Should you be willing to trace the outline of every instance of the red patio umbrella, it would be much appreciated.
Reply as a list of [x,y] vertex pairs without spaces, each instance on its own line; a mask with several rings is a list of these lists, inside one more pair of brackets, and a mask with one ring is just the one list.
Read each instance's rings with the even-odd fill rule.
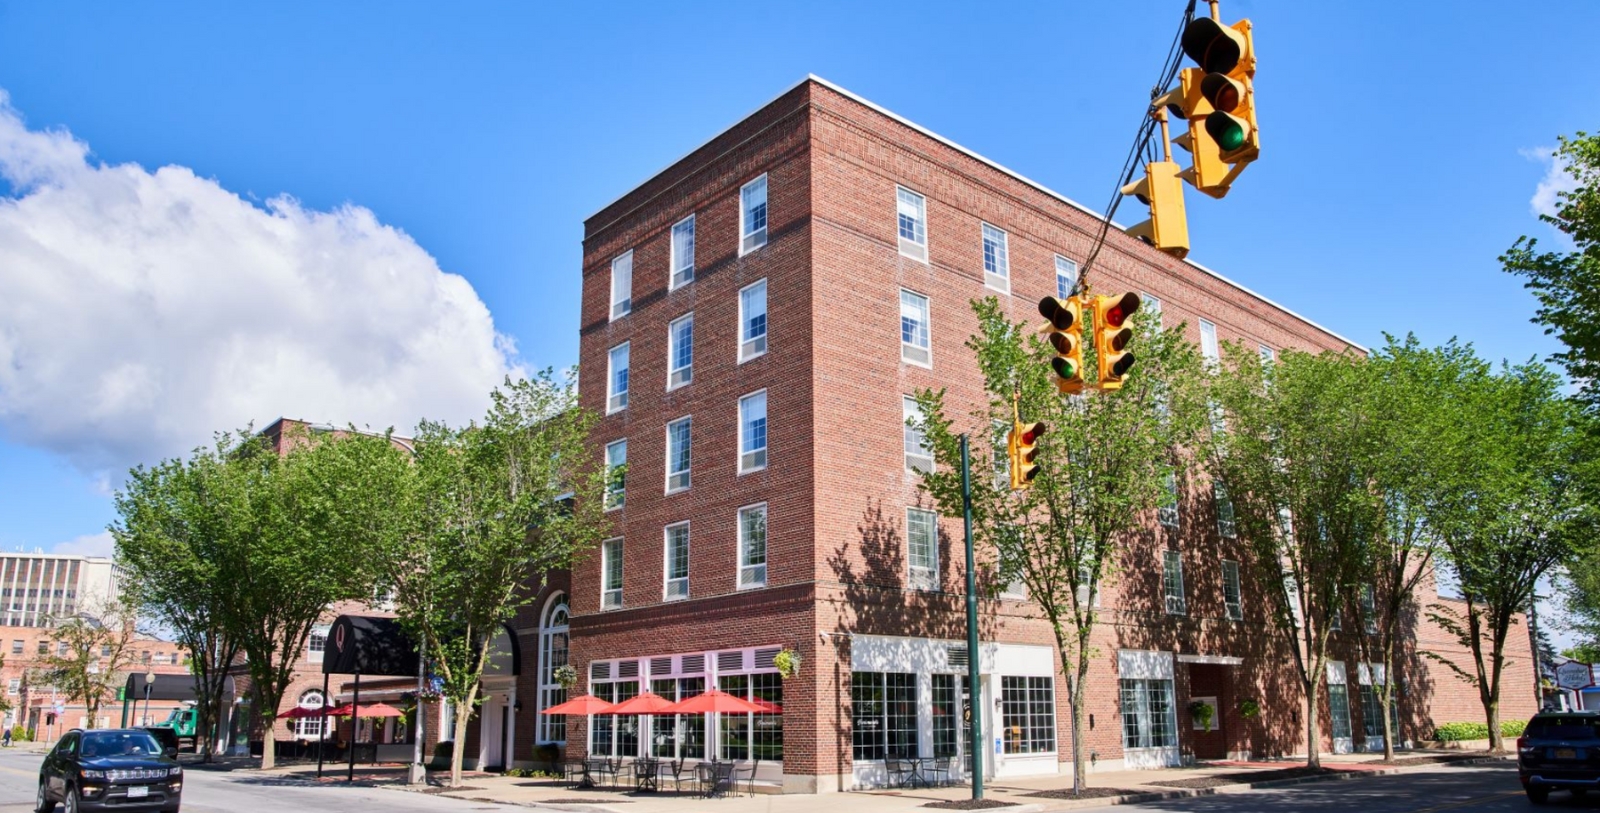
[[400,717],[405,714],[399,709],[381,702],[377,702],[359,707],[357,717],[370,718],[379,718]]
[[590,694],[584,694],[573,698],[563,703],[542,710],[540,714],[580,715],[603,714],[608,713],[614,704],[600,699]]
[[756,698],[749,701],[760,708],[758,713],[779,714],[783,714],[783,710],[781,705],[761,698]]
[[332,717],[337,708],[331,706],[323,708],[298,706],[278,715],[278,719],[298,719],[316,717],[320,717],[325,711]]
[[662,713],[702,714],[707,713],[766,713],[766,709],[751,702],[717,689],[713,689],[704,693],[673,704],[663,709]]
[[605,713],[616,715],[656,714],[665,713],[667,709],[673,705],[672,701],[652,692],[645,692],[634,697],[617,704]]

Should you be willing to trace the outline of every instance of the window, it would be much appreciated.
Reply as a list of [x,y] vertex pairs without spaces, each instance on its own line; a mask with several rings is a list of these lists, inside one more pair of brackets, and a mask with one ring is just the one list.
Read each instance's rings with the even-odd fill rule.
[[739,561],[738,588],[764,587],[767,579],[767,508],[765,504],[739,509]]
[[1123,719],[1123,749],[1146,748],[1168,748],[1177,746],[1175,711],[1173,701],[1173,682],[1169,679],[1121,679],[1121,707]]
[[41,656],[47,656],[49,653],[49,645],[47,641],[38,641],[37,654]]
[[1302,608],[1300,599],[1298,582],[1293,574],[1285,574],[1283,581],[1284,593],[1293,624],[1297,629],[1302,623]]
[[[639,732],[638,719],[600,714],[591,716],[589,756],[622,756],[630,757],[639,755]],[[620,680],[603,682],[591,682],[591,690],[594,695],[609,703],[620,703],[637,695],[639,691],[639,680]]]
[[767,396],[765,390],[740,398],[739,405],[740,448],[739,473],[760,470],[767,466]]
[[1176,473],[1168,470],[1163,477],[1163,491],[1158,504],[1158,520],[1161,525],[1170,528],[1177,528],[1179,524],[1179,494]]
[[[666,759],[701,759],[705,757],[705,720],[707,715],[667,715],[653,715],[652,729],[653,756]],[[651,689],[660,696],[670,701],[686,700],[704,693],[705,677],[681,677],[677,678],[659,678],[651,680]],[[725,723],[732,719],[732,715],[722,718]]]
[[1216,328],[1214,324],[1202,318],[1199,322],[1201,338],[1201,348],[1203,356],[1207,362],[1214,363],[1218,361],[1220,356]]
[[900,254],[924,262],[928,260],[927,246],[925,197],[902,187],[897,187],[898,246]]
[[[66,641],[57,641],[57,657],[64,657],[68,655],[69,651],[69,643]],[[145,653],[147,658],[148,658],[149,653]]]
[[24,642],[19,639],[12,641],[11,651],[13,655],[21,655],[24,650]]
[[101,657],[111,657],[113,652],[113,645],[109,644],[106,644],[101,646]]
[[740,290],[740,316],[741,332],[738,361],[742,362],[763,355],[767,350],[767,280],[761,280]]
[[623,603],[623,539],[617,538],[604,541],[602,545],[602,609],[620,608]]
[[330,626],[320,625],[313,628],[308,637],[308,658],[312,661],[321,661],[326,648]]
[[1277,359],[1273,348],[1263,344],[1259,346],[1260,357],[1264,365],[1270,365]]
[[1174,550],[1165,550],[1163,554],[1163,589],[1165,610],[1168,614],[1179,615],[1186,615],[1186,602],[1184,592],[1181,552]]
[[671,390],[690,383],[692,378],[694,319],[692,312],[669,323],[668,352],[668,368],[669,372],[667,389]]
[[1156,318],[1157,326],[1162,323],[1161,316],[1163,308],[1163,304],[1161,299],[1153,295],[1141,292],[1141,310],[1153,314]]
[[[322,716],[299,717],[293,721],[294,737],[300,739],[321,739],[323,735],[322,727],[323,723]],[[321,709],[325,706],[323,694],[317,690],[311,690],[302,694],[297,705],[304,709]]]
[[625,409],[628,405],[629,371],[629,343],[625,342],[609,350],[607,414]]
[[923,427],[926,419],[915,399],[910,396],[904,396],[903,400],[905,464],[907,469],[924,473],[932,471],[934,464],[933,452],[926,439]]
[[915,509],[907,509],[907,532],[909,572],[909,584],[913,589],[938,590],[938,531],[937,514],[931,511]]
[[740,255],[746,254],[763,246],[767,243],[767,175],[763,175],[741,187],[741,234]]
[[[755,758],[764,761],[782,761],[782,714],[720,714],[720,755],[723,759],[740,760]],[[719,675],[716,685],[719,689],[742,699],[782,705],[782,679],[775,671],[752,674]]]
[[1219,479],[1213,479],[1213,486],[1216,511],[1218,533],[1225,538],[1234,538],[1236,534],[1236,525],[1233,505],[1223,482]]
[[[540,640],[539,707],[541,711],[567,701],[567,692],[555,678],[555,669],[568,664],[569,638],[569,612],[564,596],[558,594],[551,602],[541,625]],[[564,743],[566,739],[566,715],[537,714],[536,740],[541,743]]]
[[1242,599],[1239,566],[1236,561],[1222,560],[1221,564],[1225,610],[1226,617],[1232,620],[1242,620]]
[[917,709],[918,705],[917,674],[906,673],[852,672],[851,685],[853,757],[855,761],[881,760],[888,756],[915,756],[919,753]]
[[1052,677],[1034,677],[1002,676],[1001,713],[1005,754],[1053,754],[1055,750],[1055,707],[1053,694],[1054,682]]
[[1374,585],[1362,585],[1359,598],[1363,627],[1366,634],[1372,635],[1378,633],[1378,622],[1376,609]]
[[673,226],[671,234],[671,275],[668,289],[675,289],[693,281],[695,270],[695,216],[691,215]]
[[613,260],[611,264],[611,294],[610,319],[615,320],[631,312],[631,286],[633,257],[631,249]]
[[1054,257],[1056,274],[1057,296],[1063,299],[1072,296],[1077,284],[1079,271],[1077,263],[1058,254]]
[[21,678],[17,677],[14,677],[9,679],[7,686],[7,694],[12,695],[18,694],[20,690]]
[[997,546],[997,564],[1002,580],[1001,595],[1008,598],[1023,599],[1027,598],[1027,590],[1022,571],[1022,563],[1017,560],[1023,553],[1022,534],[1026,533],[1026,529],[1012,526],[1001,531],[1005,537]]
[[687,522],[667,526],[665,530],[665,578],[664,599],[669,600],[685,598],[689,595],[689,550],[690,526]]
[[667,473],[666,492],[671,493],[689,488],[691,484],[691,417],[685,417],[666,425],[666,469]]
[[1006,232],[983,222],[982,227],[982,241],[985,284],[1002,291],[1009,291],[1008,237]]
[[625,503],[625,486],[627,447],[627,439],[622,439],[606,445],[606,473],[607,479],[606,488],[605,509],[610,510],[623,507]]
[[931,366],[931,348],[929,322],[929,298],[903,289],[900,294],[901,329],[902,339],[902,360],[908,362],[924,366]]
[[957,731],[956,722],[960,713],[957,700],[956,676],[951,674],[932,674],[931,678],[933,719],[933,734],[934,756],[940,758],[956,756],[958,752]]

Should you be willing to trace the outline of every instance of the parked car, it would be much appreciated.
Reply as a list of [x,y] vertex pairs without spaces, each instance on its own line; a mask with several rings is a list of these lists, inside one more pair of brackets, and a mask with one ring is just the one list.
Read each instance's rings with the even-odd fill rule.
[[65,806],[66,813],[102,810],[137,810],[175,813],[180,809],[183,779],[181,767],[175,759],[175,749],[169,752],[145,729],[73,730],[65,734],[44,759],[40,771],[36,810],[45,813],[54,811],[58,802]]
[[1519,777],[1529,800],[1534,804],[1545,804],[1551,790],[1567,790],[1577,797],[1585,796],[1590,789],[1600,789],[1600,711],[1539,712],[1529,722],[1523,735],[1517,739]]

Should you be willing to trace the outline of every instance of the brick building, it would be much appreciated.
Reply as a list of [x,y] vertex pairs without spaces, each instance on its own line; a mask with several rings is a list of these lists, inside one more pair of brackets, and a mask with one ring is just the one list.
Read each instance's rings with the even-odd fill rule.
[[[933,515],[917,488],[918,468],[930,464],[914,433],[901,431],[915,389],[943,386],[953,414],[967,414],[984,401],[967,337],[977,329],[968,301],[997,295],[1018,320],[1032,317],[1037,299],[1069,287],[1101,224],[1096,213],[837,87],[811,76],[585,221],[580,363],[582,405],[605,416],[596,429],[608,465],[627,465],[625,486],[609,497],[616,535],[569,574],[558,574],[516,626],[525,651],[538,658],[517,682],[528,707],[518,713],[518,761],[537,743],[564,743],[567,753],[763,759],[761,777],[796,792],[829,791],[883,782],[884,754],[959,755],[966,745],[956,722],[966,661],[959,524]],[[1149,531],[1128,545],[1118,580],[1107,587],[1088,709],[1087,747],[1096,768],[1169,766],[1190,759],[1302,751],[1302,701],[1281,643],[1266,634],[1266,600],[1238,570],[1246,552],[1219,519],[1209,483],[1182,482],[1178,511],[1151,517]],[[1070,724],[1050,632],[1023,597],[1005,592],[981,605],[985,768],[999,777],[1070,771]],[[1135,291],[1214,356],[1219,340],[1312,351],[1352,348],[1354,344],[1201,266],[1168,257],[1114,230],[1097,263],[1097,288]],[[715,687],[782,706],[782,714],[542,720],[535,711],[566,696],[549,681],[550,666],[571,661],[587,690],[617,701],[648,688],[673,699]],[[1397,667],[1401,741],[1420,739],[1436,721],[1482,719],[1475,693],[1418,651],[1460,660],[1465,654],[1419,613],[1415,633]],[[1322,716],[1326,751],[1381,747],[1373,687],[1387,677],[1356,655],[1360,621],[1350,618],[1335,638]],[[1527,652],[1513,652],[1502,714],[1511,719],[1532,710]],[[1222,710],[1211,730],[1200,731],[1186,709],[1197,698]],[[781,680],[772,659],[785,646],[803,657],[798,675]],[[1240,720],[1237,700],[1260,699],[1261,718]],[[1431,580],[1418,602],[1433,602]]]

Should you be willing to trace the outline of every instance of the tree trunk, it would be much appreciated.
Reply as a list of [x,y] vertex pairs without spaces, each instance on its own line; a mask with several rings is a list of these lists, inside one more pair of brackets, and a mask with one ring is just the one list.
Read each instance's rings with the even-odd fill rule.
[[1500,727],[1500,719],[1497,698],[1486,700],[1485,705],[1490,745],[1490,752],[1499,753],[1504,751],[1503,736]]
[[1317,693],[1318,681],[1313,680],[1308,682],[1305,687],[1306,705],[1306,728],[1308,760],[1308,768],[1320,768],[1320,728],[1317,712],[1318,700]]
[[464,701],[458,704],[454,710],[456,734],[452,750],[450,774],[450,787],[459,787],[462,781],[463,741],[467,732],[467,727],[477,700],[478,686],[473,686],[468,692]]
[[1087,768],[1083,745],[1083,725],[1084,711],[1083,696],[1084,682],[1081,668],[1076,674],[1069,674],[1068,679],[1071,690],[1069,698],[1071,725],[1073,768],[1073,790],[1075,795],[1081,794],[1086,786],[1085,775]]
[[263,749],[261,765],[261,770],[269,770],[275,768],[275,705],[272,711],[262,716],[263,726]]
[[1391,723],[1395,716],[1392,711],[1394,700],[1394,689],[1395,675],[1392,663],[1393,657],[1392,636],[1386,635],[1383,650],[1384,681],[1379,695],[1382,718],[1383,748],[1383,761],[1387,763],[1394,760],[1394,732]]

